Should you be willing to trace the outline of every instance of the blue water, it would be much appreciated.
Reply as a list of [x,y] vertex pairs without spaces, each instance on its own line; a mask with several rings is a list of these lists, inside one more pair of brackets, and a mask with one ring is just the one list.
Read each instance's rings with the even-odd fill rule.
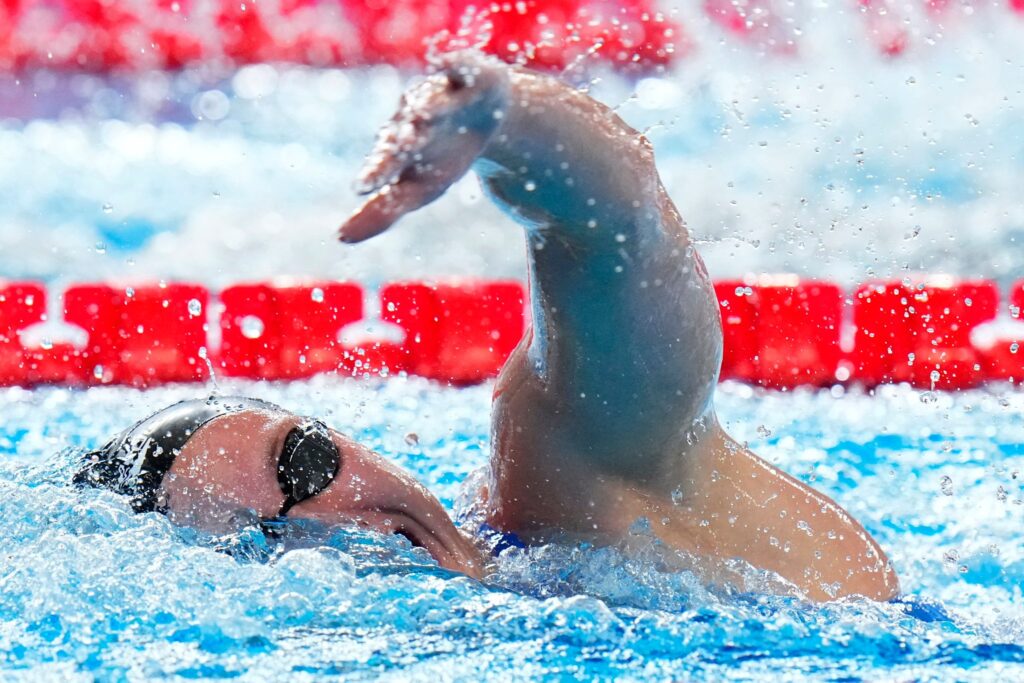
[[[767,592],[777,581],[753,570],[736,591],[708,591],[687,568],[687,558],[665,551],[645,533],[642,520],[622,548],[552,546],[504,552],[489,579],[479,582],[448,573],[403,540],[341,530],[297,529],[281,544],[269,544],[255,531],[216,539],[175,527],[158,514],[133,515],[122,499],[108,493],[74,490],[64,483],[73,449],[95,445],[116,429],[177,398],[196,395],[197,387],[173,387],[141,392],[124,388],[5,390],[0,394],[0,539],[0,678],[5,680],[78,679],[161,679],[324,680],[333,678],[419,680],[611,679],[648,680],[805,678],[828,680],[1014,680],[1024,675],[1024,545],[1019,541],[1024,510],[1024,394],[991,390],[942,395],[891,387],[873,398],[857,392],[768,393],[728,384],[719,394],[719,410],[733,432],[766,458],[838,500],[877,537],[894,562],[906,593],[939,605],[949,620],[921,621],[892,606],[852,600],[818,607]],[[457,515],[462,484],[486,461],[490,388],[450,389],[418,380],[395,379],[385,384],[322,379],[286,385],[231,383],[227,389],[258,395],[324,419],[415,473]]]

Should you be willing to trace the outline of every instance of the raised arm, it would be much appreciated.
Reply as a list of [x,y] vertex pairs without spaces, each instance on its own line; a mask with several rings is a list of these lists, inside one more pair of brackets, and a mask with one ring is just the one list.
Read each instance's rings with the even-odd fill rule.
[[462,53],[450,56],[439,72],[411,90],[377,144],[361,181],[370,198],[340,230],[344,241],[358,241],[386,229],[400,216],[431,201],[472,166],[495,202],[526,228],[533,328],[502,370],[496,386],[492,425],[491,475],[482,496],[489,525],[537,541],[565,532],[606,539],[622,538],[637,517],[648,517],[657,536],[673,547],[715,560],[742,559],[757,567],[773,570],[817,600],[857,594],[884,600],[898,592],[896,577],[879,546],[837,504],[740,447],[721,429],[712,407],[722,348],[721,322],[711,282],[676,208],[659,182],[649,142],[603,105],[550,76],[509,67],[477,55]]

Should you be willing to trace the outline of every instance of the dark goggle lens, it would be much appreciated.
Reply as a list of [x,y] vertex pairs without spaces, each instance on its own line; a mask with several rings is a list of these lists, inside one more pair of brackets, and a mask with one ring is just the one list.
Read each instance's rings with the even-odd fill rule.
[[294,505],[315,496],[327,488],[336,476],[340,468],[341,456],[330,435],[328,428],[319,420],[310,420],[291,430],[286,437],[278,465],[278,481],[282,491],[287,497],[279,514],[284,515]]

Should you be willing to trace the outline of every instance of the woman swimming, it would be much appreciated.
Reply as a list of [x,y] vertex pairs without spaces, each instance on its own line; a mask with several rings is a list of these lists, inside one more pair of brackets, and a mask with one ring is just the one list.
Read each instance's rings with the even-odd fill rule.
[[872,537],[836,503],[764,461],[726,434],[716,418],[712,401],[722,355],[721,321],[710,279],[679,214],[659,180],[650,143],[605,106],[555,78],[468,52],[447,55],[437,72],[408,91],[391,123],[384,128],[358,183],[367,200],[339,229],[342,241],[357,242],[382,232],[405,214],[431,202],[472,167],[497,205],[526,228],[533,325],[503,368],[493,394],[491,476],[479,493],[489,525],[534,544],[565,532],[610,541],[621,538],[638,518],[647,517],[656,535],[670,546],[718,561],[738,558],[781,575],[813,599],[826,600],[856,594],[883,601],[898,595],[899,583],[885,554]]
[[[663,542],[722,567],[735,558],[777,573],[817,601],[858,594],[883,601],[898,594],[898,581],[879,545],[834,502],[768,464],[726,435],[715,417],[712,400],[721,356],[721,322],[707,273],[676,210],[657,177],[650,144],[604,106],[555,79],[469,53],[449,55],[440,71],[410,90],[391,124],[385,129],[360,180],[369,200],[342,226],[342,240],[359,241],[383,231],[403,215],[432,201],[472,167],[494,200],[528,229],[533,326],[505,366],[495,388],[490,478],[477,494],[488,526],[530,544],[568,535],[615,543],[642,517]],[[79,480],[129,494],[136,510],[163,510],[179,523],[213,527],[228,524],[239,509],[252,509],[261,517],[305,517],[406,535],[446,567],[479,577],[484,561],[425,488],[375,454],[319,424],[249,399],[221,399],[175,405],[140,423],[90,457]]]

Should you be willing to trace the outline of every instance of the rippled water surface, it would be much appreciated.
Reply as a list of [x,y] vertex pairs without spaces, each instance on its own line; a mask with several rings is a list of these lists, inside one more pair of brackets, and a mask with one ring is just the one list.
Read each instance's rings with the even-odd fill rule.
[[[566,75],[651,138],[664,184],[696,237],[713,277],[782,270],[837,279],[846,284],[919,270],[1015,279],[1024,260],[1024,208],[1018,200],[1024,165],[1022,32],[1024,16],[995,3],[893,3],[900,14],[917,7],[907,21],[912,46],[897,60],[880,53],[865,26],[865,8],[888,3],[750,2],[739,5],[770,8],[799,47],[790,55],[725,34],[701,12],[702,2],[662,3],[699,42],[672,69],[629,80],[589,63]],[[38,71],[0,79],[0,273],[58,281],[106,276],[192,278],[215,287],[235,280],[284,274],[321,275],[375,282],[392,278],[462,274],[522,277],[526,253],[520,230],[484,200],[474,178],[467,178],[441,199],[377,240],[344,250],[332,246],[335,227],[357,204],[351,183],[377,129],[393,112],[402,88],[414,74],[385,67],[347,70],[257,65],[234,72],[212,69],[106,77]],[[927,15],[925,5],[949,7],[945,14]]]
[[[135,515],[115,495],[71,489],[65,485],[70,449],[97,445],[109,434],[174,399],[196,396],[198,388],[3,391],[0,395],[0,538],[0,677],[30,680],[61,676],[104,679],[182,677],[309,680],[330,677],[454,680],[521,679],[543,675],[567,678],[685,679],[700,676],[746,679],[810,676],[829,679],[1012,680],[1024,674],[1024,551],[1020,539],[1024,507],[1024,396],[991,390],[943,396],[891,388],[872,398],[858,393],[767,393],[727,384],[717,400],[724,420],[761,455],[836,498],[877,537],[894,561],[906,593],[939,605],[949,619],[921,621],[892,606],[853,601],[816,607],[791,598],[708,590],[638,530],[628,549],[550,546],[501,554],[494,575],[482,583],[447,573],[402,541],[349,532],[296,531],[283,547],[268,546],[258,533],[216,540],[174,527],[157,514]],[[488,447],[489,386],[453,390],[417,380],[394,379],[385,385],[323,379],[287,385],[231,384],[229,390],[259,395],[301,412],[315,413],[412,471],[453,510],[467,476],[484,464]]]

